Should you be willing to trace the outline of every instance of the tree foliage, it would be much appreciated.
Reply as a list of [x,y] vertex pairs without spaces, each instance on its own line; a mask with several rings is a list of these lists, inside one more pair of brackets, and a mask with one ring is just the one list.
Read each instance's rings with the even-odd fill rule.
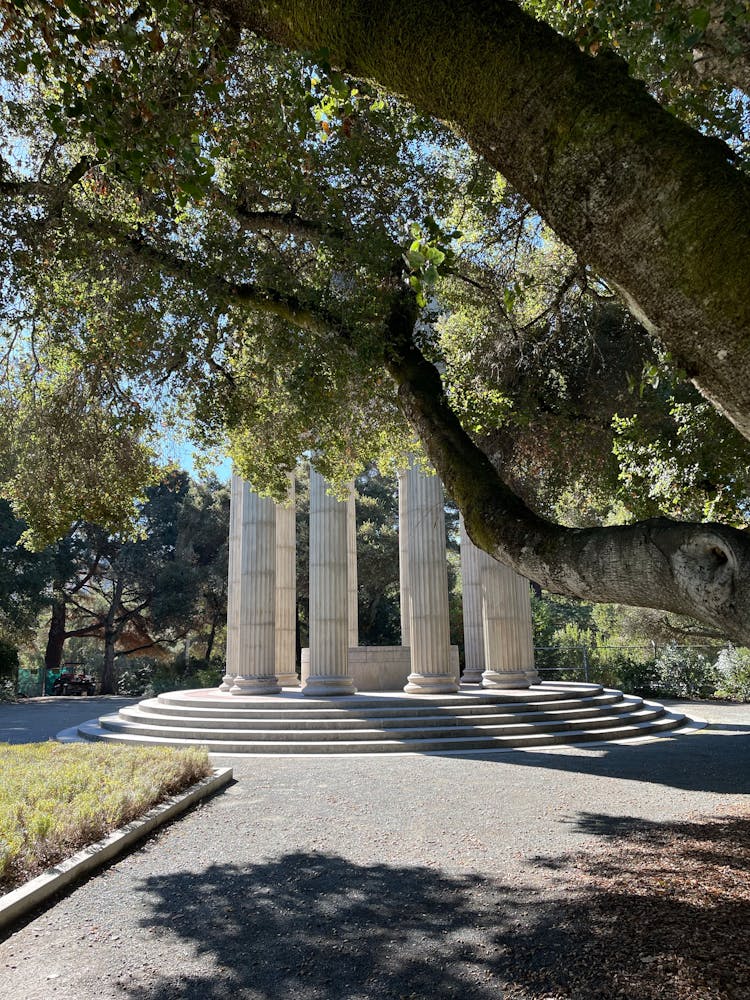
[[[398,462],[418,438],[458,502],[474,539],[502,560],[562,593],[667,607],[745,634],[750,616],[742,580],[750,549],[734,525],[744,524],[749,400],[738,371],[748,359],[745,228],[750,200],[744,170],[744,104],[730,87],[742,87],[744,14],[728,0],[718,19],[691,4],[688,35],[674,3],[657,19],[658,55],[647,53],[647,1],[621,12],[602,2],[580,30],[587,5],[528,4],[578,40],[573,45],[511,3],[452,5],[278,2],[265,9],[243,4],[105,3],[94,0],[5,2],[1,58],[7,83],[0,119],[4,321],[8,371],[0,413],[7,430],[0,468],[4,492],[27,517],[40,545],[96,506],[98,520],[114,525],[149,478],[147,467],[160,426],[181,422],[203,443],[228,448],[239,470],[260,490],[280,494],[299,454],[314,453],[321,473],[341,485],[367,461]],[[730,526],[633,520],[656,515],[726,519]],[[712,44],[711,74],[698,73],[692,47]],[[698,400],[689,378],[730,416],[738,431]],[[669,112],[652,99],[611,48],[619,47]],[[618,293],[645,326],[639,327],[614,301]],[[714,455],[705,444],[710,432],[723,443]],[[107,476],[105,489],[93,488],[97,468]]]

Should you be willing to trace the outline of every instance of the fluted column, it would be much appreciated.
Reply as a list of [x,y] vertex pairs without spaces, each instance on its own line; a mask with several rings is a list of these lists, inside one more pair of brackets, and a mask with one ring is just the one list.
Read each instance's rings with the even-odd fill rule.
[[275,627],[275,665],[277,681],[283,687],[298,687],[299,681],[296,670],[296,521],[294,477],[291,473],[287,505],[276,505],[276,604]]
[[485,667],[484,634],[482,615],[482,602],[480,578],[480,552],[468,536],[462,514],[459,519],[461,544],[460,548],[462,581],[465,667],[462,678],[463,682],[481,684]]
[[276,587],[275,506],[272,500],[260,497],[252,491],[247,483],[243,483],[242,490],[241,556],[236,639],[234,659],[238,669],[230,693],[235,695],[275,693],[280,690],[275,675],[275,609]]
[[410,644],[409,613],[408,539],[408,500],[407,469],[398,470],[399,550],[400,613],[401,625],[401,645],[407,648]]
[[312,467],[310,473],[310,553],[309,576],[310,612],[310,651],[309,672],[302,693],[309,696],[343,695],[356,693],[348,668],[348,628],[347,543],[347,505],[326,492],[326,482]]
[[458,688],[458,679],[453,673],[450,663],[450,639],[444,503],[442,486],[438,477],[424,475],[412,464],[408,471],[406,480],[408,529],[408,572],[409,586],[411,671],[404,689],[407,693],[432,693],[455,692]]
[[231,477],[230,498],[230,518],[228,574],[227,613],[226,670],[219,689],[228,692],[234,683],[234,677],[239,673],[237,658],[237,642],[240,581],[243,480],[234,472]]
[[356,494],[355,486],[353,482],[348,487],[349,493],[346,506],[347,526],[347,570],[348,592],[347,596],[348,616],[348,647],[357,647],[359,643],[358,632],[358,589],[357,556]]
[[528,581],[484,552],[478,549],[484,634],[485,666],[482,683],[486,688],[527,688],[535,676]]

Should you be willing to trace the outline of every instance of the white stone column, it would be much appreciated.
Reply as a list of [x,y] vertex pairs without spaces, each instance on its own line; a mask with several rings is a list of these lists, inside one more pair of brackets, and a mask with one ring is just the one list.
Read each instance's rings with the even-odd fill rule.
[[534,668],[533,641],[531,627],[529,586],[526,580],[479,549],[480,578],[484,634],[485,666],[482,683],[486,688],[525,688],[529,686]]
[[228,692],[234,683],[234,677],[238,674],[237,647],[238,617],[240,582],[243,479],[233,472],[231,479],[230,496],[230,518],[229,541],[227,608],[226,672],[218,689]]
[[292,472],[286,505],[276,505],[276,603],[275,626],[275,665],[277,681],[281,687],[299,687],[299,680],[296,670],[296,533],[295,480]]
[[348,590],[347,594],[348,618],[348,647],[357,647],[359,643],[358,630],[358,585],[357,560],[356,490],[353,481],[348,487],[349,493],[346,506],[347,526],[347,572]]
[[484,636],[482,613],[482,602],[480,578],[480,551],[471,540],[467,533],[462,514],[459,519],[461,546],[460,547],[461,560],[465,666],[462,682],[481,684],[485,667]]
[[247,483],[242,484],[242,510],[237,627],[233,657],[238,669],[230,693],[235,695],[275,693],[280,690],[275,675],[275,610],[276,588],[275,504],[270,499],[262,498],[252,491]]
[[308,696],[346,695],[356,693],[348,668],[348,597],[347,574],[347,503],[339,501],[326,492],[326,482],[312,467],[310,473],[310,561],[309,565],[310,623],[310,653],[309,674],[301,691]]
[[444,503],[442,486],[438,477],[425,475],[412,464],[406,478],[408,517],[408,574],[409,586],[411,671],[404,689],[407,693],[441,693],[458,691],[458,681],[450,662],[450,639]]
[[410,643],[409,616],[409,587],[408,564],[408,490],[407,481],[408,469],[398,470],[399,550],[400,613],[401,625],[401,646],[408,647]]

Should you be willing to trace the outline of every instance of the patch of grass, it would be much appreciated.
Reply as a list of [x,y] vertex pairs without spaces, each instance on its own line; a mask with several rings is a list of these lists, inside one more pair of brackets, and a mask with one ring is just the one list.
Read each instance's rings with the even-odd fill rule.
[[205,750],[114,746],[103,744],[60,744],[51,742],[20,745],[0,744],[0,892],[6,892],[80,849],[141,815],[153,806],[209,775],[212,770]]

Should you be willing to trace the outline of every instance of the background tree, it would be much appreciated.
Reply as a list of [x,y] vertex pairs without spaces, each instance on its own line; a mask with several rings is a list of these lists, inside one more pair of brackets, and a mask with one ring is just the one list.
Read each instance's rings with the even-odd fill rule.
[[227,505],[217,496],[214,513],[221,516],[210,519],[210,509],[214,501],[209,488],[192,489],[188,475],[176,472],[155,487],[149,487],[139,520],[140,537],[134,539],[107,533],[97,526],[85,525],[78,530],[90,558],[85,584],[73,592],[67,592],[65,597],[73,627],[66,634],[97,637],[104,645],[104,662],[101,680],[101,693],[113,693],[116,689],[115,658],[121,654],[151,651],[188,634],[198,622],[208,617],[209,637],[212,646],[219,615],[226,615],[216,577],[226,566]]
[[[580,332],[581,324],[557,322],[581,299],[620,294],[648,330],[657,359],[679,381],[689,377],[746,434],[750,425],[750,389],[736,374],[750,362],[747,274],[749,186],[741,167],[742,136],[732,149],[661,107],[616,57],[590,44],[586,53],[514,4],[336,4],[217,5],[227,18],[205,16],[190,5],[140,7],[118,4],[50,7],[37,1],[8,9],[3,58],[10,82],[3,113],[5,159],[0,187],[7,200],[5,320],[13,365],[3,404],[4,422],[24,433],[18,414],[38,415],[24,447],[41,461],[38,427],[52,433],[63,399],[77,401],[89,423],[105,414],[134,451],[129,473],[147,458],[148,438],[176,396],[206,441],[229,442],[239,468],[257,487],[279,491],[298,454],[314,449],[323,473],[341,484],[365,457],[399,461],[416,433],[462,510],[477,544],[552,590],[589,599],[649,604],[696,617],[741,639],[750,627],[747,536],[728,525],[654,519],[622,525],[567,526],[518,495],[499,446],[490,459],[476,444],[485,426],[434,369],[435,360],[460,369],[439,321],[461,310],[469,288],[502,354],[518,331]],[[39,527],[39,540],[67,527],[74,502],[41,505],[24,465],[9,463],[2,487]],[[409,96],[422,111],[453,123],[468,141],[369,85],[343,78],[330,64]],[[498,384],[488,398],[495,423],[519,405]],[[247,29],[316,55],[294,56],[240,32]],[[76,477],[51,477],[49,488],[63,492]],[[69,392],[85,378],[87,394]]]

